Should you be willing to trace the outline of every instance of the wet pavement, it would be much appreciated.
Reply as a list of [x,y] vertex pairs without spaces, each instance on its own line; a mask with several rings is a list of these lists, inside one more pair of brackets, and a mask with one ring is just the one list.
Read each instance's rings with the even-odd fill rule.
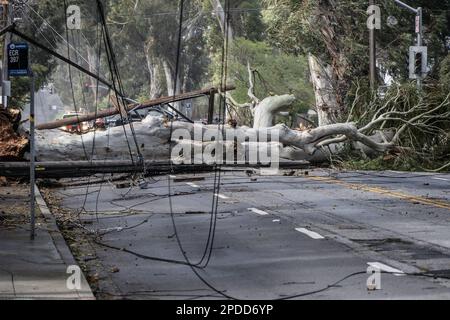
[[[85,209],[80,216],[86,229],[95,230],[103,234],[100,241],[92,244],[91,275],[95,273],[98,283],[98,294],[103,298],[201,299],[231,297],[241,299],[280,299],[298,295],[307,299],[450,299],[450,271],[450,175],[441,174],[386,172],[353,172],[339,173],[323,170],[286,172],[276,176],[251,175],[247,172],[223,172],[220,179],[220,190],[215,189],[215,173],[161,177],[146,180],[131,188],[122,182],[117,189],[114,182],[85,186],[67,186],[50,190],[61,199],[61,206],[78,211]],[[367,285],[369,264],[381,267],[381,290],[369,291]],[[203,281],[185,263],[185,257],[181,254],[180,243],[194,269]],[[211,214],[214,200],[218,200],[217,219]],[[169,198],[168,178],[171,186]],[[175,234],[172,217],[177,228]],[[175,260],[169,262],[160,259]]]

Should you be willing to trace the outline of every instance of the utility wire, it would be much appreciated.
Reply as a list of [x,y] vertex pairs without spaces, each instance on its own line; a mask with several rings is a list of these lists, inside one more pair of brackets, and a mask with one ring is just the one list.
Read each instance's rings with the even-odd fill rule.
[[[236,299],[233,297],[228,295],[221,291],[216,288],[205,279],[198,271],[195,266],[190,260],[181,242],[177,229],[174,216],[172,200],[171,193],[171,181],[169,176],[168,178],[169,206],[170,208],[172,224],[174,229],[176,239],[180,250],[187,264],[191,269],[198,279],[202,282],[208,287],[220,295],[228,299]],[[174,81],[174,95],[177,88],[179,66],[181,51],[182,29],[183,18],[184,8],[184,0],[180,0],[179,8],[180,12],[179,19],[179,30],[177,46],[177,58],[175,74]],[[214,234],[217,215],[214,211],[211,213],[212,225],[212,231],[210,227],[211,234],[208,238],[207,246],[209,245],[210,249],[205,251],[209,255],[206,261],[209,262],[211,251],[212,253]],[[228,36],[224,35],[224,42],[226,47],[227,37]],[[226,8],[229,9],[229,2],[230,1],[226,0]],[[213,204],[213,208],[218,206],[214,204],[216,197],[213,197]],[[173,121],[171,121],[171,130],[172,132]],[[205,255],[204,255],[200,262],[204,261]],[[171,153],[170,151],[169,157],[171,157]]]
[[[103,6],[100,0],[96,0],[98,10],[100,14],[101,22],[103,27],[104,33],[104,37],[106,45],[108,60],[111,70],[112,80],[115,92],[120,92],[120,98],[124,109],[128,104],[123,93],[123,87],[117,63],[109,33],[104,12]],[[133,138],[138,156],[139,164],[143,165],[144,160],[139,146],[133,124],[131,118],[130,120],[127,113],[127,118],[130,129],[132,133]],[[131,160],[135,165],[134,158],[132,154],[131,148],[129,144],[126,131],[123,125],[125,135],[129,149]],[[116,90],[116,81],[119,88],[119,91]],[[123,116],[120,111],[120,116],[123,122]],[[118,98],[116,94],[117,100],[119,100],[119,96]],[[120,105],[120,101],[117,101],[119,105]]]
[[[24,4],[36,15],[43,21],[45,25],[49,27],[53,33],[54,33],[65,42],[67,46],[71,49],[85,62],[91,67],[92,67],[88,60],[73,46],[68,42],[67,37],[62,36],[48,21],[48,20],[44,18],[40,13],[35,10],[34,10],[32,6],[27,3]],[[66,10],[66,9],[67,7],[66,0],[64,0],[64,9]],[[67,11],[66,11],[65,12],[64,16],[67,17]],[[67,24],[65,23],[64,23],[66,27],[67,30]]]
[[[72,66],[68,65],[68,70],[70,85],[72,97],[73,101],[74,109],[75,110],[78,123],[77,126],[79,126],[80,130],[81,131],[82,131],[82,124],[79,120],[79,116],[76,99],[75,96],[74,88],[73,84],[71,67]],[[68,59],[70,60],[70,50],[69,33],[68,28],[66,23],[65,25],[66,38]],[[86,160],[89,160],[84,141],[83,137],[82,132],[80,132],[80,135],[82,147],[85,155]],[[67,22],[67,4],[66,0],[64,0],[64,6],[63,8],[65,18]]]

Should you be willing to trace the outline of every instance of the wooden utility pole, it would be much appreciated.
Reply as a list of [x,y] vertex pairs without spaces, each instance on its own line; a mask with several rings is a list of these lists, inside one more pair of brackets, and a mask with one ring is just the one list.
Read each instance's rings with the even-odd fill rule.
[[[126,106],[126,114],[131,111],[148,108],[155,106],[169,104],[175,102],[197,98],[210,95],[214,95],[220,92],[235,90],[235,85],[229,85],[219,90],[218,88],[210,88],[189,92],[174,96],[158,98],[141,103],[134,103]],[[93,112],[75,117],[57,120],[49,123],[40,124],[36,126],[36,130],[43,130],[54,129],[65,126],[93,120],[111,116],[121,113],[117,107]],[[192,121],[188,119],[184,119],[187,120]]]
[[[370,86],[372,90],[376,90],[377,83],[376,64],[376,45],[375,32],[375,28],[371,28],[369,29],[370,35],[369,33],[370,59]],[[374,5],[374,0],[369,0],[369,4],[370,6]]]
[[30,124],[30,185],[30,206],[31,228],[30,237],[33,241],[35,238],[35,223],[36,219],[35,208],[35,77],[33,72],[31,70],[30,106],[30,118],[29,116]]

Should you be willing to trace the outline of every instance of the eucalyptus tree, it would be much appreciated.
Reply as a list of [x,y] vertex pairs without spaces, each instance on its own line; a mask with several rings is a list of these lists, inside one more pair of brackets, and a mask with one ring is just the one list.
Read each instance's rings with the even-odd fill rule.
[[[368,1],[354,0],[317,0],[313,1],[265,0],[266,10],[264,17],[268,27],[267,32],[272,44],[287,52],[298,55],[309,54],[310,60],[311,75],[316,90],[317,108],[324,113],[324,123],[333,122],[343,118],[348,111],[348,107],[354,98],[352,94],[357,79],[362,79],[362,83],[368,83],[369,58],[367,18]],[[414,15],[398,6],[391,0],[377,1],[381,8],[382,29],[377,33],[378,53],[377,59],[381,78],[384,72],[399,82],[407,77],[407,62],[408,46],[414,45]],[[445,39],[450,33],[450,4],[445,1],[412,0],[407,2],[414,7],[423,6],[425,21],[425,41],[430,48],[431,76],[438,75],[440,63],[446,54]]]
[[111,0],[109,3],[108,22],[111,26],[112,38],[116,54],[119,58],[125,85],[133,95],[154,98],[163,94],[170,95],[193,89],[201,84],[207,65],[203,49],[205,44],[203,34],[205,27],[202,20],[203,12],[197,1],[192,0],[184,2],[181,30],[181,45],[178,47],[178,42],[180,22],[180,2],[159,0],[153,1]]

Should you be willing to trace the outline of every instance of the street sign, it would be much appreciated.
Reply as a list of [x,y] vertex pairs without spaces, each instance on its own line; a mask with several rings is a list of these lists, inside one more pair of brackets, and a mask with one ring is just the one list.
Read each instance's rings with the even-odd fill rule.
[[418,16],[420,15],[416,16],[415,25],[415,33],[420,33],[420,24],[421,26],[420,16]]
[[24,43],[12,43],[8,45],[8,70],[9,76],[13,77],[18,76],[29,76],[29,60],[28,55],[29,49],[28,44]]

